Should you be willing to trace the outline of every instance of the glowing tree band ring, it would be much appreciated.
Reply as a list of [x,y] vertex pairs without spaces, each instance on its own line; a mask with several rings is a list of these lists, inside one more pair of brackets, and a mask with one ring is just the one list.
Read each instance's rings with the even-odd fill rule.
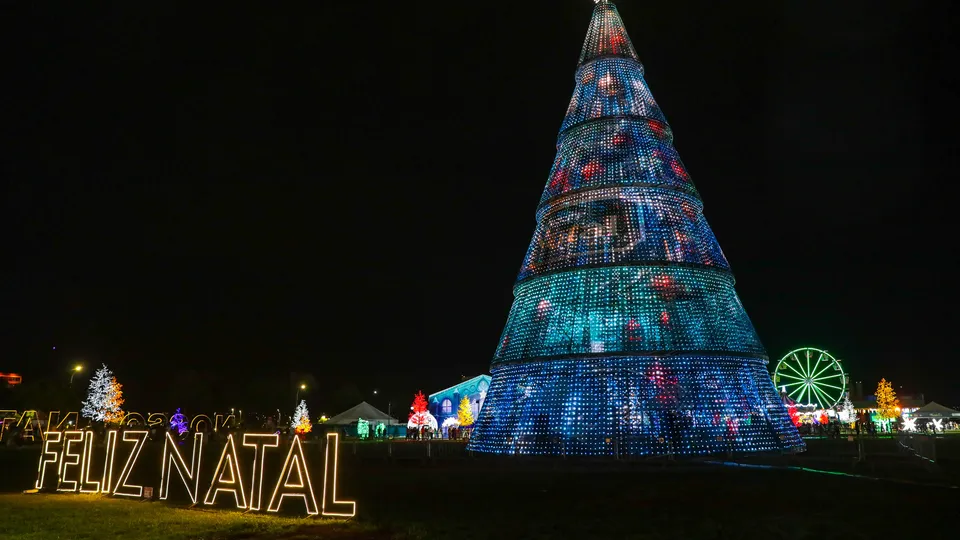
[[790,398],[799,404],[815,405],[820,409],[834,408],[846,394],[846,376],[838,360],[824,350],[806,347],[794,350],[783,356],[775,368],[774,380],[778,388],[784,390]]

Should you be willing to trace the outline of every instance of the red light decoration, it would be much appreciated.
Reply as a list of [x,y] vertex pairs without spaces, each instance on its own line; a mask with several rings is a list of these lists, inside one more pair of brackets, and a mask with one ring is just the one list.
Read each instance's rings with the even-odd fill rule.
[[423,391],[418,391],[414,398],[412,405],[412,411],[409,416],[411,417],[417,413],[421,413],[427,411],[427,402],[425,397],[422,392]]
[[582,170],[582,174],[586,179],[590,179],[594,175],[600,172],[601,167],[598,162],[592,161],[584,166]]
[[688,179],[689,177],[687,172],[679,162],[673,159],[670,164],[671,168],[676,175],[684,179]]
[[0,373],[0,381],[4,381],[8,386],[14,386],[18,385],[22,383],[22,376],[18,374],[14,373]]

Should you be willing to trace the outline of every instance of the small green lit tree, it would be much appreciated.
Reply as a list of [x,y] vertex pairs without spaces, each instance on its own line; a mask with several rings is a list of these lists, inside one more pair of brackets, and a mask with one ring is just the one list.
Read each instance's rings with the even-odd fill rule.
[[369,422],[359,417],[357,427],[357,435],[361,440],[365,440],[369,438],[369,434],[370,430],[369,426]]

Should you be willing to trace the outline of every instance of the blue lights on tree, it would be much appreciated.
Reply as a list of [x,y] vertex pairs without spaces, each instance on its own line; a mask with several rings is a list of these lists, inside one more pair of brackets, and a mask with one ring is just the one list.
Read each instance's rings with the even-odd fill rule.
[[644,71],[614,4],[601,0],[595,8],[576,74],[576,88],[559,135],[557,155],[536,213],[537,226],[514,288],[515,300],[492,363],[492,383],[468,447],[475,451],[514,454],[593,455],[697,454],[801,449],[803,445],[768,374],[766,353],[735,291],[731,270],[703,214],[703,204],[673,144],[673,134],[643,77]]

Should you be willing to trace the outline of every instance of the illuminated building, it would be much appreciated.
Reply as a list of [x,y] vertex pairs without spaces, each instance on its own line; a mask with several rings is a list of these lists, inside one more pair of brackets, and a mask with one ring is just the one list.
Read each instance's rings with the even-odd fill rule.
[[768,357],[735,291],[731,270],[702,212],[703,204],[673,144],[673,133],[643,79],[643,69],[614,4],[601,0],[596,5],[576,73],[576,88],[558,137],[557,155],[536,213],[537,227],[514,288],[515,299],[491,367],[492,382],[468,448],[489,453],[617,456],[791,450],[804,447],[767,372]]
[[458,417],[458,409],[463,398],[468,399],[473,417],[477,418],[485,400],[492,378],[488,375],[480,375],[461,382],[455,385],[428,395],[429,410],[441,425],[450,419]]

